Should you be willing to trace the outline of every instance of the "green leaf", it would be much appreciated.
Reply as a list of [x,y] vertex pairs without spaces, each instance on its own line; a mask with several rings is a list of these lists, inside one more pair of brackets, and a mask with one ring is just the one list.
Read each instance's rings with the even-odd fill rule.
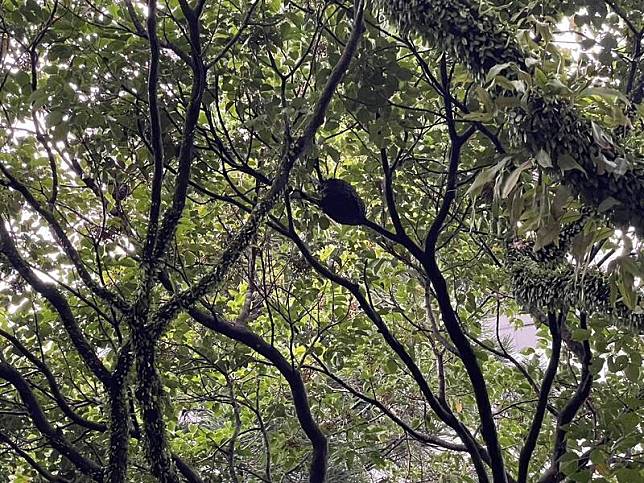
[[590,331],[587,329],[574,329],[571,334],[573,339],[574,340],[580,342],[587,340],[590,338]]
[[318,220],[318,224],[319,224],[321,230],[326,230],[330,227],[330,223],[327,217],[325,216],[320,216]]
[[562,172],[574,170],[578,170],[582,172],[587,175],[587,173],[583,167],[569,154],[564,154],[557,159],[558,166]]
[[29,96],[29,101],[32,105],[34,109],[42,108],[48,101],[49,95],[46,90],[42,89],[37,89]]
[[552,161],[550,155],[543,149],[541,149],[536,153],[535,158],[539,165],[545,168],[552,168],[553,166]]
[[600,203],[598,207],[598,210],[601,214],[601,212],[605,212],[621,204],[621,202],[613,197],[609,196]]
[[592,474],[591,470],[586,469],[586,470],[579,471],[570,476],[571,480],[577,482],[581,483],[585,483],[591,481],[592,479]]
[[539,250],[544,247],[551,244],[555,243],[559,239],[559,235],[561,231],[560,223],[556,222],[550,222],[541,227],[537,232],[537,236],[536,241],[534,247],[535,250]]
[[624,370],[624,374],[629,381],[635,384],[638,384],[640,380],[640,364],[629,364]]
[[493,117],[493,113],[483,112],[472,112],[461,115],[464,120],[475,122],[487,122],[492,121]]
[[497,64],[490,68],[486,76],[486,83],[490,82],[499,74],[505,69],[511,66],[512,64],[508,62],[508,63]]
[[493,180],[498,172],[502,170],[505,166],[512,158],[505,157],[495,165],[484,169],[477,175],[474,181],[467,191],[468,195],[475,197],[480,193],[483,188]]
[[49,113],[48,114],[46,120],[47,126],[51,127],[52,126],[56,126],[61,123],[65,113],[59,110],[55,110]]
[[525,162],[511,173],[506,180],[501,193],[502,198],[507,198],[512,191],[515,187],[517,183],[522,172],[532,165],[532,162],[529,160]]
[[591,97],[596,96],[605,99],[613,99],[617,98],[627,104],[629,103],[629,99],[620,91],[616,89],[608,87],[588,87],[579,92],[579,97]]

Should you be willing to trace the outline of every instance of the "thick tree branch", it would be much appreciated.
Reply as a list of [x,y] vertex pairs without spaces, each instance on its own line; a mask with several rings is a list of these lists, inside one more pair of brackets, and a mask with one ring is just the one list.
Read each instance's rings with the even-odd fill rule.
[[[487,385],[476,356],[462,328],[451,303],[448,286],[437,262],[436,245],[452,204],[456,197],[456,175],[463,145],[474,132],[472,127],[462,135],[457,134],[453,116],[451,97],[443,96],[451,142],[449,162],[445,191],[441,205],[435,219],[430,228],[425,243],[425,254],[421,262],[434,289],[444,325],[458,352],[469,377],[475,397],[482,427],[481,433],[485,441],[490,459],[494,482],[503,483],[507,481],[505,466],[492,411]],[[445,90],[448,90],[449,82],[445,58],[441,65],[442,82]]]
[[[133,334],[133,345],[136,361],[137,388],[136,394],[141,406],[146,451],[153,475],[162,482],[178,483],[179,479],[168,446],[162,404],[162,383],[156,367],[156,343],[159,338],[149,331],[151,316],[150,306],[161,263],[183,213],[186,201],[193,158],[195,127],[198,121],[201,103],[206,84],[206,71],[202,56],[199,12],[194,11],[185,2],[181,2],[181,7],[186,20],[189,34],[191,66],[193,72],[191,92],[182,132],[178,172],[175,184],[172,204],[165,212],[160,227],[158,227],[164,164],[157,87],[159,75],[159,43],[156,31],[156,0],[149,0],[147,26],[150,45],[150,60],[148,80],[148,97],[151,128],[151,139],[154,163],[152,195],[146,239],[141,266],[141,278],[132,316],[128,318]],[[121,411],[123,405],[118,400],[114,400],[116,410]]]
[[113,382],[109,388],[108,393],[109,429],[109,441],[108,462],[105,478],[106,483],[125,483],[127,479],[128,464],[129,460],[128,456],[129,440],[130,435],[129,426],[130,414],[128,406],[128,389],[125,381],[115,378]]

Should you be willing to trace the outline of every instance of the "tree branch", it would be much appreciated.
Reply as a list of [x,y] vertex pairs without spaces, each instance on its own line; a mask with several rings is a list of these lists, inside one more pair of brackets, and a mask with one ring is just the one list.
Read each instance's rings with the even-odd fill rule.
[[28,360],[37,367],[39,371],[43,374],[49,385],[53,396],[58,406],[66,417],[78,425],[92,430],[105,431],[107,428],[105,424],[88,420],[79,415],[70,407],[60,389],[55,377],[45,362],[39,359],[20,342],[17,338],[0,328],[0,335],[6,339]]
[[17,453],[16,454],[22,458],[44,478],[48,481],[56,483],[72,483],[71,481],[56,475],[54,475],[36,461],[16,443],[10,439],[7,435],[0,431],[0,442],[4,443]]
[[552,339],[551,344],[551,354],[549,363],[544,375],[540,390],[538,401],[530,428],[523,447],[520,452],[518,467],[517,483],[526,483],[528,475],[530,461],[539,436],[548,402],[549,395],[558,369],[562,343],[561,332],[561,325],[565,315],[562,313],[558,316],[552,313],[548,313],[548,319],[549,327]]
[[97,482],[103,482],[103,470],[98,464],[82,455],[77,448],[72,445],[63,435],[60,429],[53,427],[48,420],[39,403],[25,379],[21,376],[19,372],[9,365],[0,361],[0,378],[5,379],[14,386],[27,410],[28,413],[35,426],[51,445],[55,449],[72,463],[84,474],[90,477]]
[[422,433],[413,428],[406,423],[391,410],[378,400],[359,391],[331,372],[318,358],[314,356],[317,363],[321,365],[322,369],[312,366],[309,368],[323,373],[338,384],[355,397],[377,408],[386,416],[406,433],[421,443],[445,449],[461,452],[469,451],[465,445],[451,442],[428,434]]
[[[584,353],[581,361],[581,378],[576,390],[571,398],[560,412],[557,421],[555,436],[554,447],[551,460],[551,465],[548,471],[540,478],[539,483],[547,483],[561,481],[564,477],[560,471],[560,459],[566,452],[567,445],[566,436],[569,429],[569,426],[589,396],[592,388],[593,375],[590,369],[592,361],[592,355],[589,340],[586,338],[583,342]],[[585,312],[582,312],[579,317],[581,329],[587,330],[587,316]]]
[[[527,96],[526,108],[510,108],[506,113],[514,115],[511,134],[517,143],[523,144],[534,154],[543,149],[549,154],[554,166],[549,172],[571,188],[589,205],[599,207],[612,197],[620,202],[606,212],[617,225],[632,225],[640,232],[644,230],[644,160],[640,155],[614,143],[605,136],[597,135],[596,126],[580,115],[567,99],[547,95],[540,89],[534,86]],[[483,79],[494,66],[507,64],[528,73],[534,72],[526,63],[526,56],[512,33],[494,13],[494,8],[484,2],[465,0],[397,0],[378,0],[380,4],[393,22],[405,33],[411,31],[418,33],[427,43],[452,54],[466,65],[477,79]],[[570,156],[582,167],[583,171],[564,169],[558,164]],[[610,169],[614,160],[624,164],[625,172]],[[603,169],[602,163],[608,165],[609,169]],[[509,75],[517,75],[511,71]]]
[[226,322],[215,316],[193,308],[189,310],[189,315],[203,325],[218,333],[222,334],[251,348],[267,359],[272,362],[288,383],[290,388],[297,417],[300,425],[310,441],[313,448],[313,455],[310,470],[310,483],[324,483],[326,476],[328,449],[326,437],[317,424],[311,412],[305,385],[298,370],[291,365],[288,361],[278,350],[252,331],[244,326]]
[[422,372],[401,342],[393,335],[384,321],[371,305],[362,292],[358,285],[334,273],[319,262],[311,253],[307,246],[295,231],[290,218],[290,226],[288,230],[284,230],[284,234],[294,242],[309,264],[323,277],[348,290],[358,302],[362,310],[378,329],[385,341],[409,371],[412,377],[417,384],[421,392],[437,416],[457,433],[468,450],[474,464],[478,478],[482,482],[487,482],[488,478],[483,463],[481,452],[472,435],[447,407],[443,406],[434,394]]
[[80,255],[71,242],[60,224],[50,209],[44,206],[36,199],[28,188],[21,182],[0,162],[0,170],[7,179],[10,187],[19,192],[31,207],[39,214],[43,217],[48,224],[56,241],[73,264],[83,282],[95,295],[114,306],[123,312],[127,312],[130,308],[126,301],[113,292],[98,284],[87,270],[83,261]]
[[52,305],[58,314],[77,351],[87,366],[99,380],[105,384],[109,384],[111,379],[110,374],[96,354],[93,347],[86,338],[77,322],[73,313],[67,301],[55,287],[45,284],[30,268],[18,252],[10,235],[6,229],[4,220],[0,217],[0,252],[4,254],[14,268],[29,285]]
[[160,50],[157,32],[157,10],[156,1],[148,1],[147,28],[150,50],[147,87],[150,125],[150,142],[153,156],[154,166],[151,189],[151,197],[147,231],[143,254],[144,260],[149,260],[154,249],[161,206],[161,196],[163,181],[164,159],[164,152],[162,140],[161,124],[159,112],[157,87],[158,89],[159,73]]

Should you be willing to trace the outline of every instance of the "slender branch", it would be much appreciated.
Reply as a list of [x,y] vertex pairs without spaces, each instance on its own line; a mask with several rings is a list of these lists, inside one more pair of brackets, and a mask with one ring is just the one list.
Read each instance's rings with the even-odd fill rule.
[[603,0],[620,18],[626,24],[629,29],[633,34],[637,35],[641,32],[636,27],[633,22],[629,19],[625,11],[613,0]]
[[97,296],[124,312],[129,311],[129,306],[125,300],[96,282],[88,271],[80,255],[71,242],[60,224],[50,209],[44,206],[38,201],[27,187],[21,182],[0,162],[0,170],[7,179],[10,187],[19,192],[33,209],[43,217],[48,224],[56,240],[67,256],[72,262],[84,284]]
[[[147,38],[148,36],[147,32],[140,20],[138,15],[131,0],[124,0],[128,14],[134,26],[134,33],[143,38]],[[165,49],[171,50],[175,54],[189,66],[192,66],[191,57],[176,45],[170,42],[165,42],[159,41],[159,44]]]
[[45,362],[39,359],[20,342],[17,338],[0,328],[0,335],[6,339],[28,360],[37,367],[39,371],[43,374],[49,385],[56,403],[63,413],[66,416],[73,422],[85,428],[100,431],[105,431],[107,427],[104,423],[96,422],[86,419],[79,415],[70,407],[62,393],[55,377]]
[[387,325],[378,313],[371,305],[357,284],[336,274],[320,263],[312,254],[304,242],[296,233],[291,220],[291,225],[285,234],[294,242],[309,264],[321,275],[325,278],[348,290],[358,302],[362,310],[378,329],[385,341],[409,371],[429,405],[439,418],[457,433],[468,450],[476,470],[477,476],[481,482],[487,482],[488,480],[480,449],[471,434],[447,407],[443,406],[433,392],[422,372],[402,343],[392,334]]
[[[566,452],[567,444],[566,437],[569,429],[569,425],[573,420],[589,396],[592,388],[593,375],[590,369],[592,361],[592,355],[589,341],[587,338],[582,342],[584,351],[583,357],[581,361],[581,378],[574,394],[560,412],[557,421],[554,445],[550,467],[539,480],[540,483],[547,483],[561,481],[564,477],[560,471],[560,459]],[[587,330],[587,317],[586,313],[582,312],[579,318],[581,328]]]
[[359,391],[331,372],[315,355],[316,362],[321,365],[322,369],[312,366],[309,368],[323,373],[338,384],[355,397],[377,408],[393,422],[401,428],[406,433],[421,443],[459,452],[468,452],[466,445],[454,443],[431,435],[420,432],[410,426],[406,423],[391,410],[378,400]]
[[460,161],[460,155],[462,148],[469,137],[474,133],[475,129],[472,127],[462,135],[457,134],[453,111],[453,106],[451,98],[447,93],[449,90],[449,81],[445,56],[442,57],[441,64],[441,75],[444,88],[443,100],[445,107],[448,130],[451,142],[450,153],[447,175],[445,190],[440,208],[432,224],[429,229],[425,242],[425,254],[434,254],[439,236],[449,213],[449,211],[456,197],[456,192],[457,172]]
[[22,458],[44,478],[48,481],[56,483],[72,483],[71,481],[59,476],[53,474],[36,461],[16,443],[10,439],[7,435],[0,431],[0,442],[5,444],[11,448],[16,454]]
[[[178,158],[178,170],[173,197],[172,205],[165,213],[158,233],[153,255],[153,259],[159,261],[164,255],[168,244],[173,236],[184,209],[189,185],[190,174],[193,158],[195,129],[198,122],[201,103],[206,86],[206,69],[203,62],[200,37],[200,26],[199,17],[184,8],[184,14],[187,20],[191,50],[191,56],[193,75],[190,98],[183,127]],[[156,266],[150,267],[153,272]]]
[[[438,213],[428,232],[425,244],[425,255],[421,262],[432,284],[446,330],[457,349],[472,385],[482,426],[482,435],[486,443],[491,462],[494,482],[503,483],[507,481],[505,466],[492,411],[487,385],[476,356],[460,324],[451,303],[448,286],[438,264],[436,256],[436,244],[452,204],[456,197],[456,175],[462,147],[475,130],[471,127],[463,136],[457,134],[452,111],[452,103],[449,96],[443,95],[451,141],[450,156],[445,193]],[[446,61],[442,59],[441,70],[443,86],[447,92],[449,83]]]
[[257,6],[260,2],[260,0],[256,0],[249,8],[237,31],[211,61],[206,65],[206,69],[210,69],[212,67],[223,58],[226,54],[239,40],[241,36],[249,24],[252,17]]
[[548,402],[549,395],[558,369],[562,343],[561,332],[561,325],[564,317],[563,313],[558,316],[552,313],[548,313],[548,319],[549,327],[552,339],[551,344],[551,354],[549,363],[544,375],[540,390],[538,401],[530,428],[523,447],[520,452],[518,467],[517,483],[526,483],[528,475],[530,461],[539,436]]
[[153,156],[154,166],[151,190],[151,197],[146,240],[143,251],[145,261],[151,258],[155,243],[161,206],[161,195],[163,182],[164,154],[157,92],[159,77],[160,48],[157,33],[157,10],[156,1],[148,1],[147,29],[150,48],[150,55],[148,73],[148,82],[147,87],[150,123],[150,142]]
[[35,426],[51,445],[55,449],[72,463],[80,471],[94,480],[98,482],[103,482],[103,470],[98,464],[82,455],[77,448],[70,443],[63,435],[61,430],[51,425],[29,385],[19,372],[9,365],[0,361],[0,378],[4,379],[14,386],[27,410],[30,417]]
[[418,258],[422,256],[422,250],[416,244],[407,234],[402,224],[396,205],[393,188],[393,170],[388,161],[386,149],[382,148],[380,153],[384,179],[383,180],[383,189],[385,196],[386,205],[397,237],[394,241],[401,243],[410,251],[410,253]]

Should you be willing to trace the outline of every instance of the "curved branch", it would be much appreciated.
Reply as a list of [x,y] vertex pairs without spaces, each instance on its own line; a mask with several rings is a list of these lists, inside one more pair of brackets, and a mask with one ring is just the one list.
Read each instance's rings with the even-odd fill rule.
[[93,293],[106,302],[111,304],[123,312],[129,311],[129,304],[119,296],[96,282],[88,271],[80,255],[67,236],[63,228],[50,209],[44,206],[38,201],[27,187],[21,182],[0,162],[0,170],[7,179],[10,187],[19,192],[31,207],[44,218],[52,232],[56,241],[73,264],[83,282]]
[[95,422],[84,418],[76,413],[69,405],[66,400],[59,387],[55,377],[45,362],[38,358],[30,351],[15,337],[0,328],[0,335],[6,339],[27,359],[43,374],[49,385],[55,400],[62,412],[66,416],[73,422],[81,426],[92,430],[105,431],[108,427],[103,423]]
[[[592,354],[588,337],[583,342],[584,353],[581,361],[581,379],[573,395],[560,412],[558,417],[555,435],[554,448],[551,461],[551,466],[540,479],[538,483],[547,483],[561,481],[564,477],[560,471],[560,459],[566,453],[567,443],[566,439],[570,424],[586,401],[591,392],[593,380],[593,375],[590,369],[592,361]],[[586,313],[582,312],[579,318],[580,322],[580,327],[585,330],[587,329],[587,317]]]
[[[444,276],[438,265],[436,254],[436,245],[456,195],[456,175],[463,145],[474,132],[473,126],[462,135],[457,134],[452,111],[452,103],[449,96],[444,95],[444,100],[451,143],[446,186],[443,201],[426,237],[424,257],[420,261],[434,289],[443,322],[450,338],[456,347],[470,380],[481,422],[481,432],[486,444],[491,463],[494,482],[505,483],[507,478],[501,447],[499,441],[486,382],[473,349],[460,325],[458,318],[451,304],[450,293]],[[443,58],[441,65],[442,82],[446,89],[449,82],[446,63]]]
[[243,325],[232,324],[210,315],[196,309],[189,309],[189,315],[203,325],[216,332],[238,341],[251,348],[267,359],[272,362],[288,383],[290,388],[297,417],[300,425],[310,441],[313,448],[313,454],[310,471],[310,483],[324,483],[326,474],[328,449],[326,437],[317,424],[311,412],[305,385],[298,370],[292,366],[284,356],[272,345]]
[[468,452],[466,445],[455,443],[427,434],[418,431],[405,422],[392,411],[378,400],[359,391],[331,372],[318,358],[314,356],[317,362],[321,365],[322,369],[311,366],[307,366],[326,375],[355,397],[377,408],[406,433],[421,443],[459,452]]
[[148,0],[149,15],[147,20],[148,36],[150,43],[150,61],[148,83],[148,91],[152,149],[154,157],[154,168],[151,205],[148,222],[148,228],[141,266],[141,277],[132,316],[128,320],[133,333],[133,347],[135,352],[137,383],[136,395],[141,405],[146,453],[153,475],[162,482],[180,483],[168,445],[161,399],[163,386],[156,365],[156,343],[159,339],[150,330],[152,292],[157,280],[161,263],[183,213],[186,201],[193,158],[195,129],[199,118],[201,102],[206,84],[206,71],[202,56],[199,12],[192,9],[184,2],[179,2],[186,20],[189,34],[191,66],[193,72],[191,92],[182,133],[178,171],[174,189],[172,204],[165,212],[159,228],[158,224],[164,163],[157,93],[159,61],[159,43],[156,32],[156,0]]
[[357,284],[338,275],[321,264],[312,254],[304,242],[294,230],[291,219],[289,230],[279,230],[294,242],[307,261],[320,275],[338,285],[343,287],[349,291],[357,301],[363,311],[378,329],[385,341],[409,371],[429,405],[439,418],[456,432],[468,450],[474,465],[480,482],[489,482],[483,462],[481,450],[469,431],[448,408],[443,405],[434,394],[422,372],[402,343],[392,334],[387,325],[378,313],[371,305]]

